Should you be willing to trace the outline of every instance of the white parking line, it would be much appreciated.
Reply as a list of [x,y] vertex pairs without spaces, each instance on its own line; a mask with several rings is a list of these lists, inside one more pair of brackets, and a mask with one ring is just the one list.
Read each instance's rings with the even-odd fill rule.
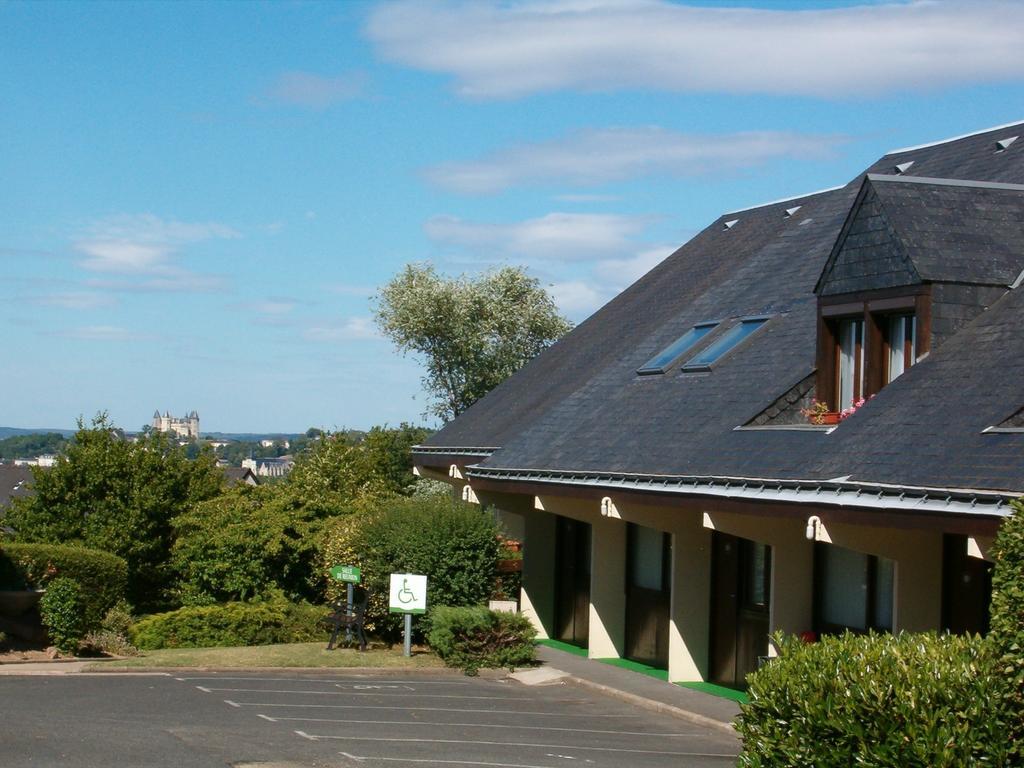
[[363,705],[284,703],[238,702],[224,700],[233,706],[242,707],[276,707],[334,709],[421,711],[438,711],[462,713],[497,714],[510,714],[527,716],[556,717],[572,717],[592,719],[598,718],[635,719],[642,717],[641,715],[550,712],[527,712],[515,710],[456,709],[452,708]]
[[196,686],[199,690],[209,693],[214,691],[223,692],[245,692],[291,694],[296,694],[320,696],[364,696],[417,698],[462,699],[504,701],[532,701],[525,697],[493,696],[419,693],[412,692],[396,693],[361,692],[357,691],[323,691],[301,690],[285,690],[207,687],[201,686]]
[[571,746],[555,744],[526,743],[473,740],[401,738],[323,735],[309,734],[303,731],[294,731],[310,740],[334,740],[402,743],[469,744],[491,746],[516,747],[607,752],[617,753],[720,758],[735,759],[736,754],[730,753],[687,752],[586,746]]
[[615,735],[661,737],[691,737],[701,735],[696,732],[678,732],[666,733],[625,731],[545,726],[519,725],[483,723],[456,723],[417,721],[371,720],[290,717],[276,717],[272,718],[262,714],[258,716],[271,721],[290,721],[353,724],[382,724],[408,726],[433,726],[474,727],[492,729],[514,729]]
[[[173,678],[180,682],[195,680],[253,680],[263,683],[326,683],[336,685],[390,685],[394,684],[407,685],[473,685],[459,680],[397,680],[393,678],[388,678],[381,680],[370,678],[349,678],[343,681],[336,678],[288,677],[229,677],[222,675],[216,675],[207,677],[179,677]],[[166,672],[156,673],[167,677]],[[108,675],[112,673],[102,673]]]
[[474,761],[446,760],[383,757],[363,756],[358,756],[345,752],[339,752],[342,756],[358,762],[373,761],[380,761],[410,763],[414,764],[429,763],[433,765],[463,765],[482,766],[486,768],[550,768],[550,766],[540,766],[528,764],[520,764]]

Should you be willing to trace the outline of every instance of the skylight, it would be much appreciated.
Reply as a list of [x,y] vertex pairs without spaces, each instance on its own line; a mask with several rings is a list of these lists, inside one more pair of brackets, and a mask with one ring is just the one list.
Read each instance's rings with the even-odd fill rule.
[[720,338],[689,361],[683,367],[683,371],[707,370],[724,355],[733,349],[767,322],[767,317],[745,319],[736,324],[723,334]]
[[663,374],[671,365],[709,333],[717,327],[718,322],[710,322],[696,325],[637,370],[638,375]]

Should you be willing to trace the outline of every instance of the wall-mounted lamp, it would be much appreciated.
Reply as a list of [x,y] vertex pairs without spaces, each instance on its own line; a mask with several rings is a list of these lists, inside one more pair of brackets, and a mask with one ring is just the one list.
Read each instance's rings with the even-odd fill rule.
[[621,516],[611,497],[602,497],[600,507],[601,515],[608,518],[621,519]]
[[811,541],[819,540],[819,532],[822,525],[821,518],[815,515],[808,518],[805,533],[806,538]]

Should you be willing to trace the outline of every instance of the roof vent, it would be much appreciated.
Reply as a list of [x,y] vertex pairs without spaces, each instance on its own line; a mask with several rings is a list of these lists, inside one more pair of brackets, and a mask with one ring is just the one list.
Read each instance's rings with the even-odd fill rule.
[[996,142],[996,154],[1004,151],[1016,141],[1020,137],[1016,136],[1012,136],[1000,140]]
[[798,206],[800,205],[786,209],[784,218],[789,218],[793,216],[802,206]]
[[896,165],[895,168],[897,175],[901,175],[905,173],[914,163],[914,161],[908,161]]
[[728,230],[734,227],[738,223],[739,219],[734,219],[725,222],[723,228],[724,230]]

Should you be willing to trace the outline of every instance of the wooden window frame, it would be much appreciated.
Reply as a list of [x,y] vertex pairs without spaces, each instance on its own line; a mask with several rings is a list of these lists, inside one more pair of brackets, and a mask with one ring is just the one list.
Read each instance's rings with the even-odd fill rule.
[[891,316],[901,314],[913,314],[916,319],[916,356],[918,360],[930,350],[931,306],[931,289],[928,284],[890,289],[884,289],[818,298],[816,373],[816,399],[829,405],[830,410],[838,410],[839,386],[839,338],[838,329],[840,320],[857,317],[863,317],[864,372],[859,380],[863,382],[863,389],[858,395],[867,399],[885,387],[888,365],[887,330],[885,326]]

